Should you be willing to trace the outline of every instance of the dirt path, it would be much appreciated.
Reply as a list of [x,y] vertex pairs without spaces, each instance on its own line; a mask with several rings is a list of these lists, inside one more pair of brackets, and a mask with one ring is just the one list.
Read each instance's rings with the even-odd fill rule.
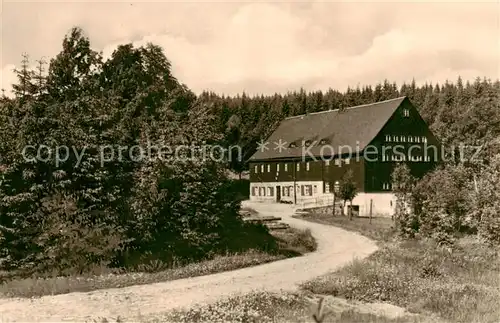
[[143,318],[175,308],[189,306],[195,303],[203,303],[215,301],[222,297],[259,290],[275,291],[286,290],[293,291],[301,283],[334,270],[355,258],[363,258],[376,251],[377,247],[371,240],[360,235],[330,226],[307,222],[291,217],[295,211],[289,205],[274,205],[252,204],[248,202],[247,205],[253,207],[263,215],[274,215],[282,217],[283,221],[297,228],[310,228],[318,243],[317,251],[301,257],[293,258],[253,267],[227,272],[154,284],[133,286],[116,289],[109,289],[83,293],[74,293],[30,299],[14,298],[0,300],[0,322],[19,322],[76,321],[81,322],[98,317],[137,319]]

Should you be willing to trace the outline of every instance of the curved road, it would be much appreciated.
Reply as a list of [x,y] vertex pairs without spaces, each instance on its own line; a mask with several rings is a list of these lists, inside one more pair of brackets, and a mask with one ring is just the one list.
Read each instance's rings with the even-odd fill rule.
[[233,271],[166,282],[81,293],[73,293],[30,299],[16,298],[0,299],[0,322],[19,322],[76,321],[81,322],[98,317],[135,319],[143,318],[176,308],[189,306],[198,303],[206,303],[215,301],[220,298],[240,293],[247,293],[255,290],[278,291],[282,290],[291,291],[296,290],[299,284],[334,270],[356,258],[364,258],[378,249],[373,241],[361,235],[330,226],[313,223],[293,218],[294,209],[288,205],[251,203],[247,201],[244,206],[251,206],[263,215],[281,216],[283,221],[296,228],[310,228],[318,243],[317,251],[303,256]]

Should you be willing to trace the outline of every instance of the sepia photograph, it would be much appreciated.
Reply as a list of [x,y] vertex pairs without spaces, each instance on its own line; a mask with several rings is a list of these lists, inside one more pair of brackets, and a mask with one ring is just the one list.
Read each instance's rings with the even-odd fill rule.
[[182,323],[500,323],[500,1],[486,1],[258,1],[0,0],[0,322]]

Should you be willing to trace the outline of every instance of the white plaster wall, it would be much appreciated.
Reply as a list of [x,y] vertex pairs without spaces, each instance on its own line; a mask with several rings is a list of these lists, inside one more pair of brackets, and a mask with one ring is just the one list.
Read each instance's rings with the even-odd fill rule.
[[[377,193],[366,193],[360,192],[354,199],[352,205],[359,205],[360,216],[370,216],[370,201],[372,201],[372,216],[386,216],[390,217],[395,213],[396,199],[395,195],[391,192]],[[349,205],[349,202],[346,204]]]
[[[254,182],[250,183],[250,201],[272,202],[276,202],[276,187],[280,185],[280,188],[289,186],[293,187],[294,183],[293,181],[288,182]],[[297,203],[313,198],[319,197],[323,195],[323,181],[295,181],[297,198]],[[301,196],[301,185],[312,185],[312,190],[315,184],[317,187],[317,191],[315,194],[313,190],[313,196]],[[289,196],[280,195],[282,201],[294,202],[294,191],[292,187],[292,189]],[[258,196],[258,188],[263,186],[266,190],[266,196]],[[273,196],[268,196],[268,187],[274,187],[274,192]],[[252,195],[252,191],[255,186],[257,189],[255,197]]]
[[[372,216],[385,216],[389,217],[395,214],[396,198],[392,192],[374,193],[369,193],[359,192],[351,204],[359,206],[359,216],[370,216],[370,201],[372,201]],[[323,192],[323,181],[296,181],[297,204],[304,208],[327,206],[332,205],[333,201],[333,194]],[[252,201],[272,203],[276,201],[276,187],[293,186],[294,182],[255,182],[250,184],[250,200]],[[301,196],[301,185],[317,185],[317,192],[311,196]],[[293,189],[290,196],[281,195],[281,200],[288,202],[295,202]],[[262,187],[266,189],[266,196],[258,196],[258,187]],[[268,195],[268,187],[274,187],[274,192],[273,196]],[[253,187],[257,187],[257,195],[253,196],[252,191]],[[350,202],[346,202],[345,214],[347,214],[347,209]],[[338,203],[342,202],[337,198]]]

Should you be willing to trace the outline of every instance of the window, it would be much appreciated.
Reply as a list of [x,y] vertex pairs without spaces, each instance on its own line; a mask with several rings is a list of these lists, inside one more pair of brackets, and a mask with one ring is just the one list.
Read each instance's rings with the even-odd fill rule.
[[254,173],[258,173],[258,167],[256,164],[254,167]]
[[307,140],[306,142],[305,140],[305,146],[308,147],[311,145],[312,141],[311,140]]
[[345,164],[350,164],[350,158],[347,158],[344,160]]
[[279,172],[280,170],[280,166],[279,162],[276,166],[276,171]]
[[264,164],[262,164],[261,167],[261,173],[264,173]]
[[284,171],[287,172],[288,170],[288,165],[286,162],[284,165]]
[[340,158],[336,158],[335,161],[335,165],[337,166],[341,166],[341,159]]
[[417,140],[414,140],[418,143],[420,143],[420,137],[416,136],[415,139]]
[[408,142],[413,142],[413,136],[408,136]]
[[268,187],[268,195],[270,196],[274,196],[274,188],[272,187]]
[[325,160],[325,166],[329,166],[330,164],[330,160]]
[[306,196],[312,196],[312,185],[304,185],[303,188],[303,195]]
[[390,135],[386,135],[385,138],[386,142],[390,142],[390,138],[391,140]]
[[406,142],[406,136],[402,135],[401,138],[401,142]]
[[394,136],[394,142],[399,142],[399,140],[398,136]]
[[306,171],[309,171],[310,169],[310,163],[308,162],[306,162]]
[[313,194],[317,194],[317,185],[314,185],[313,188]]
[[331,193],[330,188],[330,184],[328,183],[324,183],[324,187],[325,187],[324,189],[325,193]]
[[427,138],[426,137],[422,137],[422,142],[426,143],[427,142]]
[[252,187],[252,196],[255,196],[256,194],[256,187]]
[[409,109],[404,109],[403,112],[404,117],[409,117],[410,113],[409,114]]
[[297,163],[296,166],[296,171],[300,171],[300,163]]
[[267,165],[267,172],[270,172],[270,166],[272,165],[268,164]]

